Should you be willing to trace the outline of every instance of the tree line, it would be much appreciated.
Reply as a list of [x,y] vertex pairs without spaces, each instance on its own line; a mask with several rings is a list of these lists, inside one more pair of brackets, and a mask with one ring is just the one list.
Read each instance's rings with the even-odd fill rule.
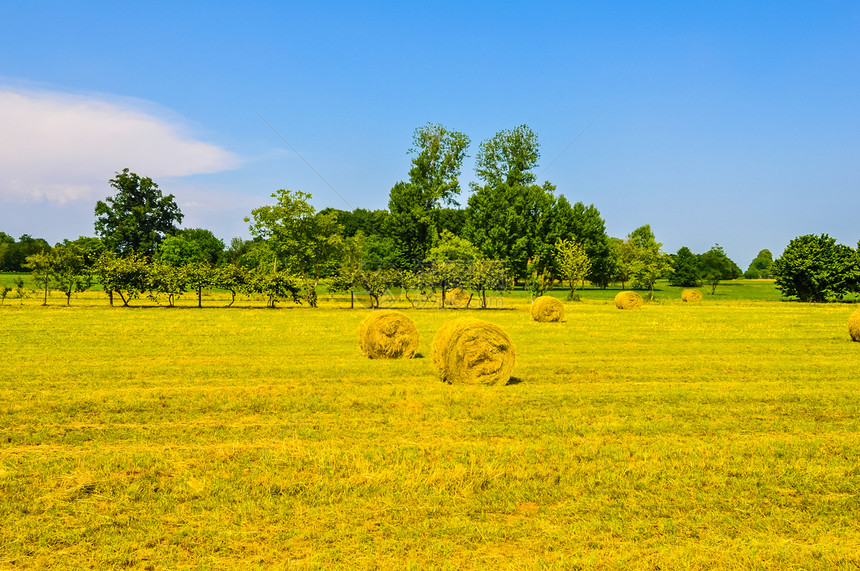
[[[486,291],[503,291],[517,284],[537,296],[560,282],[567,282],[571,299],[579,286],[587,282],[605,288],[614,283],[652,293],[657,279],[666,278],[674,286],[710,286],[713,294],[721,281],[742,277],[773,277],[785,295],[812,301],[838,299],[858,289],[857,252],[825,236],[797,238],[775,262],[769,250],[762,250],[744,274],[718,244],[700,255],[683,246],[676,254],[665,254],[649,225],[642,225],[623,238],[608,237],[601,214],[593,204],[572,203],[548,181],[539,182],[534,172],[541,157],[537,135],[526,125],[502,131],[479,145],[471,193],[464,207],[458,203],[461,167],[471,141],[465,134],[431,123],[414,130],[408,178],[392,185],[387,210],[314,210],[307,193],[282,189],[272,194],[275,203],[254,209],[246,219],[252,239],[233,238],[228,247],[207,229],[179,229],[183,216],[172,195],[163,195],[156,182],[125,169],[108,182],[116,193],[95,205],[95,237],[83,237],[50,247],[46,241],[25,235],[17,241],[0,231],[0,271],[32,271],[46,292],[53,286],[70,296],[98,279],[113,302],[115,293],[123,303],[145,294],[170,303],[181,294],[194,290],[201,305],[203,289],[217,288],[265,295],[271,304],[286,299],[315,306],[322,279],[331,291],[365,292],[376,306],[382,293],[395,287],[407,292],[441,291],[442,299],[451,288],[467,289],[486,307]],[[821,261],[810,262],[811,256],[825,256]]]

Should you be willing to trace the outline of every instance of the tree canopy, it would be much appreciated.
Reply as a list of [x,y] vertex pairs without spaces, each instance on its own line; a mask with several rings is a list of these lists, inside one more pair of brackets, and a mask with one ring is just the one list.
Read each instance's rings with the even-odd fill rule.
[[98,201],[95,208],[95,232],[104,242],[108,249],[119,254],[137,253],[152,256],[165,236],[176,234],[178,230],[176,225],[181,223],[183,216],[172,194],[164,196],[156,183],[150,177],[142,177],[126,168],[109,181],[111,187],[117,191],[116,195],[108,197],[103,201]]

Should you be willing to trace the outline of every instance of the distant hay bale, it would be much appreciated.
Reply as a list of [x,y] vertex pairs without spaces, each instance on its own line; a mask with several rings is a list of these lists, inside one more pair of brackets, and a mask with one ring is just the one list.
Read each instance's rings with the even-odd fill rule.
[[849,331],[852,341],[860,341],[860,309],[858,309],[850,316],[849,321]]
[[702,300],[702,293],[697,289],[683,289],[681,297],[682,301],[687,302],[698,302]]
[[454,288],[445,292],[445,305],[452,307],[466,307],[469,302],[471,296],[468,292],[460,288]]
[[362,352],[371,359],[386,359],[409,358],[413,357],[417,351],[418,341],[418,331],[412,320],[401,312],[391,310],[375,311],[360,324],[359,333],[359,344]]
[[643,300],[641,296],[635,292],[631,291],[624,291],[616,294],[614,301],[617,308],[622,309],[640,309],[643,304]]
[[559,322],[563,321],[565,314],[564,304],[559,300],[550,296],[540,296],[534,300],[531,309],[531,316],[534,321],[543,322]]
[[443,381],[453,384],[468,384],[505,385],[510,378],[515,362],[515,350],[511,339],[498,325],[471,318],[463,318],[448,322],[437,332],[432,344],[432,353],[433,363]]

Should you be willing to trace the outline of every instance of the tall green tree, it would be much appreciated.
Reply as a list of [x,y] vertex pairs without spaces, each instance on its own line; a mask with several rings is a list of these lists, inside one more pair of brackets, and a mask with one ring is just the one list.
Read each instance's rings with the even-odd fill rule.
[[110,181],[110,186],[117,191],[115,195],[97,202],[95,209],[95,232],[105,243],[108,249],[122,255],[134,252],[148,256],[153,256],[164,237],[178,233],[177,224],[181,223],[183,216],[172,194],[164,196],[156,183],[150,177],[142,177],[126,168]]
[[244,220],[250,223],[250,234],[266,241],[282,266],[299,277],[303,285],[303,297],[312,307],[316,307],[317,301],[316,287],[322,277],[335,271],[341,254],[342,228],[337,222],[337,215],[334,211],[317,214],[309,202],[311,195],[303,192],[280,189],[271,195],[278,202],[272,206],[265,206],[252,210],[251,217]]
[[524,278],[530,273],[529,264],[542,266],[532,269],[545,276],[553,262],[552,244],[546,242],[555,203],[554,186],[547,182],[542,185],[535,184],[536,176],[533,172],[540,155],[538,138],[528,126],[522,125],[514,129],[498,131],[495,136],[481,143],[476,158],[476,174],[482,183],[471,184],[473,193],[468,202],[464,234],[481,252],[484,257],[504,261],[517,278]]
[[413,145],[409,151],[413,156],[408,182],[397,182],[391,190],[389,200],[389,216],[386,221],[387,232],[395,242],[397,249],[397,262],[402,267],[407,267],[423,261],[438,236],[439,210],[443,205],[456,205],[456,196],[460,193],[459,178],[463,162],[470,142],[465,134],[447,129],[441,125],[429,123],[413,133]]

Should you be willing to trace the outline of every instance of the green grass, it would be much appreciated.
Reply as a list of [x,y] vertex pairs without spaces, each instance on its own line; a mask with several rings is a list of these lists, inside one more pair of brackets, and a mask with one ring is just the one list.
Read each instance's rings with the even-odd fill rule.
[[218,296],[203,301],[209,308],[107,308],[104,294],[86,294],[63,308],[58,297],[45,309],[33,298],[0,307],[0,522],[0,568],[40,568],[577,569],[847,569],[860,567],[860,344],[849,341],[846,320],[855,307],[711,298],[695,305],[667,299],[635,311],[616,311],[610,297],[568,304],[565,324],[538,324],[529,319],[527,300],[509,297],[503,311],[467,312],[501,325],[515,341],[518,359],[513,381],[504,388],[449,386],[438,381],[429,359],[432,336],[446,320],[466,313],[461,310],[409,310],[420,332],[419,359],[377,362],[360,357],[357,327],[368,311],[343,309],[344,298],[324,299],[322,308],[261,309],[255,300],[242,300],[241,308],[217,309]]

